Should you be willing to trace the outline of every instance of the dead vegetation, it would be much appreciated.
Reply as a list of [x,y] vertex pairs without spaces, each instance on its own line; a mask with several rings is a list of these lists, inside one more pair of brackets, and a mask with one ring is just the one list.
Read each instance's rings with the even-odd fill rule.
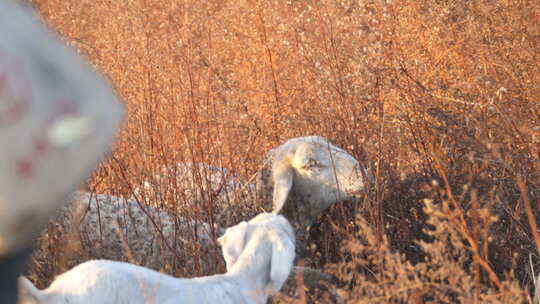
[[[540,194],[540,3],[536,1],[245,1],[79,1],[35,0],[34,5],[54,28],[104,73],[128,105],[128,118],[108,161],[102,164],[89,182],[89,188],[97,192],[129,197],[150,177],[179,162],[205,162],[251,179],[267,150],[292,137],[315,134],[324,136],[368,165],[375,179],[361,206],[348,202],[336,206],[311,230],[313,267],[329,270],[339,278],[339,294],[352,303],[530,303],[533,289],[531,264],[537,274],[540,264],[535,238]],[[143,194],[171,209],[189,205],[189,216],[211,223],[215,221],[216,192],[203,174],[198,173],[202,197],[195,206],[187,196],[177,195],[168,186]],[[256,207],[231,214],[231,224],[256,213]],[[173,275],[204,275],[198,269],[171,269]],[[323,296],[313,299],[300,291],[299,301],[326,302]],[[50,276],[32,278],[45,286]],[[62,269],[49,268],[49,276]],[[223,271],[222,265],[209,271]]]

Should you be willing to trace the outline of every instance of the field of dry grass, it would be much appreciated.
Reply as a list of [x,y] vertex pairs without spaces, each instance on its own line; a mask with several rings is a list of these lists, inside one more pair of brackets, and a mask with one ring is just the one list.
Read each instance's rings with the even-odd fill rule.
[[[164,166],[186,161],[203,162],[228,169],[249,180],[257,170],[266,151],[293,136],[323,135],[367,165],[375,178],[361,206],[348,201],[336,206],[312,229],[313,266],[339,276],[338,291],[349,303],[531,303],[533,292],[533,270],[538,274],[540,265],[538,230],[540,187],[540,2],[531,0],[429,1],[368,1],[332,0],[310,1],[195,0],[177,1],[33,0],[34,4],[48,23],[104,73],[127,104],[128,116],[110,158],[101,165],[87,185],[93,191],[127,197]],[[209,189],[200,203],[191,208],[191,216],[212,223],[215,197]],[[190,204],[189,198],[176,196],[169,186],[144,195],[167,206]],[[170,270],[175,275],[195,276],[224,270],[222,263],[215,270],[183,269]],[[48,267],[48,275],[33,277],[42,287],[62,268]],[[324,303],[325,297],[307,300]],[[239,212],[230,222],[242,219]]]

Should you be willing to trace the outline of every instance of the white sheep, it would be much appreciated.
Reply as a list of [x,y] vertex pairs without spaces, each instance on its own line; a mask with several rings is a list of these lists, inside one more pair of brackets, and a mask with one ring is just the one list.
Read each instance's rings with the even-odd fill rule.
[[101,303],[133,304],[142,303],[266,303],[270,294],[279,291],[291,271],[294,258],[295,244],[293,228],[281,215],[263,213],[248,222],[243,222],[226,230],[225,234],[219,239],[228,269],[227,273],[191,279],[175,278],[143,267],[121,262],[102,260],[95,260],[84,263],[61,275],[45,290],[41,291],[35,288],[30,281],[21,276],[19,286],[20,304],[29,304],[68,303],[72,304]]
[[272,201],[272,211],[283,214],[293,225],[299,238],[305,237],[305,229],[311,225],[321,213],[334,203],[354,197],[361,193],[365,188],[368,179],[368,175],[363,165],[347,152],[335,146],[321,136],[305,136],[291,139],[268,152],[265,165],[259,173],[257,181],[257,199],[259,203],[264,205]]
[[[195,261],[192,257],[186,257],[183,253],[185,248],[201,252],[210,250],[214,247],[213,236],[219,235],[220,230],[204,222],[179,216],[133,201],[110,195],[89,193],[81,191],[73,193],[66,207],[64,207],[52,223],[57,228],[48,230],[42,237],[41,244],[34,255],[37,262],[55,260],[67,261],[68,266],[72,266],[81,262],[89,257],[122,261],[130,261],[159,270],[166,266],[179,265],[193,269]],[[67,247],[75,250],[52,250],[64,256],[49,257],[48,243],[50,239],[60,239]],[[206,272],[213,269],[209,263],[199,263],[201,272]],[[80,246],[81,252],[76,252]],[[215,260],[214,268],[218,266]]]

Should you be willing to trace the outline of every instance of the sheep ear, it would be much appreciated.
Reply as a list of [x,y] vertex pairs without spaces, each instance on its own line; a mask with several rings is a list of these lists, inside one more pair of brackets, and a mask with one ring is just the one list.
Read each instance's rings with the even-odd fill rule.
[[217,238],[217,241],[220,246],[223,247],[225,242],[225,235],[220,236],[222,237]]
[[286,166],[275,168],[273,176],[274,185],[273,194],[273,213],[279,213],[283,207],[287,199],[293,184],[293,170],[291,166],[286,164]]
[[237,260],[240,255],[244,249],[245,245],[245,238],[248,224],[246,221],[242,221],[242,222],[233,227],[229,228],[226,233],[222,238],[227,238],[227,241],[224,240],[222,245],[226,247],[229,253],[233,253],[237,256],[233,257]]
[[272,235],[271,239],[272,243],[272,252],[270,270],[270,279],[267,285],[267,289],[269,293],[274,293],[279,291],[287,279],[292,269],[295,256],[295,243],[289,236],[281,232],[276,234]]

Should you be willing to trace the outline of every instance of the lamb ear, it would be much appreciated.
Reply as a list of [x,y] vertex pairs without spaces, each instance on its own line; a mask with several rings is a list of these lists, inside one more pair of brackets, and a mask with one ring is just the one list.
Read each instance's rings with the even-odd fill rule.
[[223,247],[225,242],[225,235],[220,236],[222,237],[217,238],[217,241],[220,246]]
[[279,291],[287,279],[292,269],[295,256],[295,242],[286,233],[280,232],[275,234],[272,234],[270,239],[272,243],[272,252],[270,270],[270,279],[267,285],[267,289],[269,293],[274,293]]
[[273,177],[274,186],[273,193],[273,208],[272,212],[276,214],[280,212],[284,205],[287,199],[293,184],[293,169],[290,164],[286,164],[276,168],[274,168]]
[[245,245],[245,238],[248,224],[246,221],[242,221],[242,222],[228,229],[227,230],[224,236],[222,236],[219,240],[220,243],[229,254],[234,254],[234,259],[238,259],[238,258],[244,249]]
[[248,224],[246,221],[243,221],[237,225],[235,230],[234,233],[234,237],[233,237],[236,241],[236,247],[238,250],[237,252],[241,253],[245,247],[245,243],[246,235]]

